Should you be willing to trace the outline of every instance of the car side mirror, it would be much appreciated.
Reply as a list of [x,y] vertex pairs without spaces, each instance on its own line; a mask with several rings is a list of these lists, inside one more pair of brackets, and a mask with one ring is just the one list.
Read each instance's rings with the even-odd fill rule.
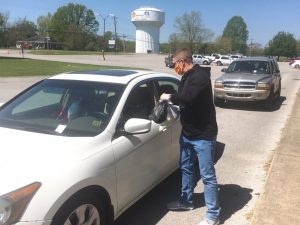
[[124,125],[124,130],[126,133],[133,134],[140,134],[149,132],[151,128],[151,121],[146,119],[132,118],[128,120],[127,120]]
[[221,72],[226,72],[227,70],[227,68],[223,68],[222,70],[221,68]]

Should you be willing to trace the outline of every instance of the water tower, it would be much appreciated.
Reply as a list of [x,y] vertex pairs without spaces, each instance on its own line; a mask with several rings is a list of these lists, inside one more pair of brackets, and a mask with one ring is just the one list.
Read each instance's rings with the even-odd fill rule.
[[136,26],[136,53],[159,53],[159,45],[160,27],[164,24],[165,20],[165,13],[158,9],[149,7],[142,7],[137,9],[132,12],[131,19],[132,23]]

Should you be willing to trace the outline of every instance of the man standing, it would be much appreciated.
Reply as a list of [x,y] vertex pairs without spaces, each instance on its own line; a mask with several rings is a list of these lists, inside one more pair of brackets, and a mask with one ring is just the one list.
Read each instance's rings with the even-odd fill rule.
[[167,100],[179,105],[180,109],[182,129],[179,142],[180,144],[180,166],[182,174],[182,182],[181,195],[179,200],[168,204],[167,207],[171,210],[175,211],[182,210],[190,210],[194,209],[193,198],[196,176],[194,165],[198,158],[200,172],[204,187],[204,196],[207,209],[206,215],[203,221],[199,225],[219,225],[220,208],[218,198],[218,187],[214,165],[214,159],[216,140],[218,130],[215,107],[213,102],[213,98],[210,75],[210,68],[197,65],[193,65],[191,52],[188,49],[184,48],[176,51],[173,58],[176,73],[182,76],[181,82],[179,86],[178,94],[167,94],[163,93],[160,98],[161,101]]

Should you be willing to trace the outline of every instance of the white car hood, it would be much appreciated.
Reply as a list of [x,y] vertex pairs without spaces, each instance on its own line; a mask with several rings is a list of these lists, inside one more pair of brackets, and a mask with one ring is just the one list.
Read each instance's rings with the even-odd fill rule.
[[43,134],[10,129],[0,127],[0,159],[1,157],[0,169],[1,175],[0,196],[14,190],[34,182],[43,182],[43,179],[51,179],[50,176],[59,176],[61,169],[65,170],[72,167],[87,155],[89,143],[91,142],[92,138],[78,138],[66,137]]

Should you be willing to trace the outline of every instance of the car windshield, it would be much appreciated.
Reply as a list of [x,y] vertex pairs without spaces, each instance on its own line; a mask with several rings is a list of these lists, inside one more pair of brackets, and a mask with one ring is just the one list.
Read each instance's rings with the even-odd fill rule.
[[96,136],[104,130],[109,122],[115,108],[124,89],[124,85],[118,84],[94,82],[47,79],[33,86],[16,97],[4,105],[0,110],[0,126],[10,128],[49,134],[67,136]]
[[256,60],[258,61],[252,60],[244,60],[242,61],[233,61],[230,65],[226,71],[226,73],[241,73],[258,74],[270,74],[270,70],[269,63],[266,61],[262,61]]

